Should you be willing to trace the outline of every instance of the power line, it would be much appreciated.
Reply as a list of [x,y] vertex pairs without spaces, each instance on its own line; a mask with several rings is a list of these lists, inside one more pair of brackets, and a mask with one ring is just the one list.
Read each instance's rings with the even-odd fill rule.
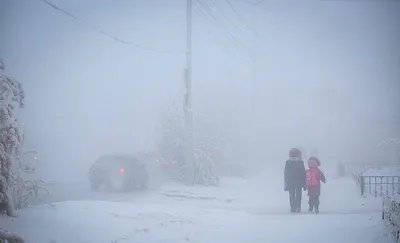
[[235,14],[239,20],[239,21],[243,23],[244,26],[252,32],[252,34],[254,34],[254,30],[250,27],[249,26],[246,22],[247,21],[244,21],[240,14],[237,12],[232,3],[230,0],[225,0],[231,9]]
[[222,15],[227,21],[230,24],[235,28],[237,27],[232,21],[222,10],[218,5],[216,1],[215,0],[211,0],[211,2],[213,2],[216,8]]
[[[214,16],[213,12],[209,6],[203,1],[199,0],[196,1],[200,8],[201,6],[203,10],[208,13],[208,17],[209,15],[214,21],[216,26],[220,27],[221,30],[225,32],[225,33],[229,38],[227,39],[231,39],[234,43],[235,47],[239,49],[238,47],[242,46],[246,47],[246,45],[244,44],[239,40],[231,33],[227,30],[219,25],[218,17]],[[246,51],[249,51],[247,50],[249,49],[245,48]]]
[[[148,51],[167,54],[184,54],[184,52],[180,51],[176,51],[163,50],[131,42],[115,36],[105,31],[97,29],[92,26],[90,26],[91,29],[108,38],[111,39],[116,42],[136,48]],[[80,19],[75,15],[63,9],[51,2],[47,0],[38,0],[43,2],[49,6],[54,10],[58,11],[71,18],[87,26],[90,25],[84,21]]]
[[[211,21],[209,17],[208,19],[208,15],[203,11],[206,11],[196,4],[194,10],[196,14],[200,17],[201,17],[207,21],[210,26],[213,26],[212,19]],[[218,37],[217,39],[216,33],[215,35],[211,30],[210,33],[214,38],[217,43],[223,48],[221,49],[225,49],[225,51],[230,52],[229,49],[226,48],[227,46],[221,43],[221,42]],[[237,46],[235,44],[235,49],[238,50]]]

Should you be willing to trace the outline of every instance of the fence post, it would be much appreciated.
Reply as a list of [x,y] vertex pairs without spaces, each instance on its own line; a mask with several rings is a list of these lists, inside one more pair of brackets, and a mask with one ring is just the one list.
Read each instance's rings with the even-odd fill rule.
[[345,167],[343,163],[341,162],[339,162],[338,165],[338,176],[340,177],[344,177],[346,172],[345,171]]
[[365,180],[364,176],[360,175],[360,182],[361,196],[365,195],[364,194],[365,186]]
[[386,196],[384,196],[386,195],[382,196],[382,220],[386,219],[385,218],[385,204]]

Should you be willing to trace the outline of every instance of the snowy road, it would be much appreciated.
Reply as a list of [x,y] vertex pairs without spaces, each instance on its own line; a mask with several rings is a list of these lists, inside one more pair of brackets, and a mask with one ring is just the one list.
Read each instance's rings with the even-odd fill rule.
[[[156,202],[168,204],[185,204],[196,205],[200,207],[227,208],[233,209],[234,208],[244,209],[243,194],[243,187],[249,187],[248,183],[244,183],[240,181],[239,186],[233,184],[229,178],[227,183],[223,183],[229,185],[229,191],[226,187],[222,188],[214,188],[200,187],[190,188],[177,184],[171,183],[159,186],[154,186],[146,190],[140,190],[129,192],[110,192],[105,189],[97,191],[92,191],[89,187],[88,183],[83,182],[77,183],[58,183],[48,186],[49,194],[41,196],[39,200],[35,198],[30,198],[30,205],[40,205],[45,203],[43,202],[52,203],[71,201],[94,201],[142,203],[151,203]],[[236,203],[243,202],[239,205]]]
[[[236,179],[223,179],[219,188],[197,187],[187,187],[177,184],[166,184],[151,188],[147,191],[119,192],[109,192],[105,189],[98,192],[90,190],[88,183],[83,182],[67,183],[58,183],[48,187],[50,194],[46,196],[41,196],[42,201],[32,198],[31,205],[40,205],[45,201],[51,203],[69,201],[103,201],[120,202],[143,203],[153,203],[194,205],[198,207],[206,207],[236,210],[244,210],[252,214],[282,214],[287,213],[288,199],[288,195],[284,192],[279,184],[272,184],[266,181],[267,176],[263,176],[252,180]],[[371,198],[364,200],[359,197],[357,185],[349,178],[336,180],[328,178],[328,183],[323,186],[323,192],[321,196],[321,208],[323,214],[379,213],[381,209],[381,202],[380,198]],[[307,197],[304,195],[302,206],[304,210],[308,208],[307,201]]]
[[[321,211],[319,215],[312,213],[288,214],[288,196],[278,183],[269,183],[270,177],[262,176],[255,180],[223,179],[219,188],[196,187],[187,187],[176,184],[166,184],[156,190],[130,194],[122,194],[96,193],[80,186],[68,188],[74,193],[66,202],[56,203],[56,209],[42,204],[22,211],[17,219],[0,219],[0,224],[34,242],[49,242],[55,239],[58,243],[69,242],[107,243],[114,242],[148,242],[152,243],[181,242],[251,243],[274,242],[297,243],[309,242],[330,243],[346,243],[358,242],[369,243],[389,243],[394,241],[384,234],[385,230],[380,218],[381,203],[380,199],[360,198],[357,187],[351,179],[329,179],[323,190]],[[67,193],[58,196],[53,195],[54,199],[66,197]],[[306,198],[303,202],[303,210],[308,206]],[[74,196],[78,201],[71,201]]]

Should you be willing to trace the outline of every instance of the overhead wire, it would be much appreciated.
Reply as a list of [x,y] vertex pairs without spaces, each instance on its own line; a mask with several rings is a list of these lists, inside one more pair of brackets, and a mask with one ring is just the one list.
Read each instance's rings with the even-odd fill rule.
[[253,36],[255,34],[254,31],[254,29],[247,24],[242,17],[235,8],[232,3],[231,0],[225,0],[225,1],[237,17],[240,22],[248,29],[252,32]]
[[139,44],[129,41],[127,41],[121,38],[115,36],[103,30],[95,28],[91,25],[84,21],[80,19],[75,15],[67,11],[56,5],[48,0],[38,0],[43,2],[52,8],[52,9],[60,12],[72,19],[84,25],[88,26],[93,30],[98,33],[112,40],[121,44],[127,45],[135,48],[140,49],[147,51],[160,53],[169,54],[180,55],[178,54],[183,54],[186,52],[180,51],[176,51],[164,50],[151,47]]
[[[208,16],[204,9],[203,9],[195,3],[194,6],[195,8],[193,9],[196,14],[200,17],[204,19],[211,27],[213,26],[212,19],[211,21],[209,17],[208,19]],[[209,32],[213,37],[216,42],[216,43],[220,45],[222,49],[223,49],[230,54],[233,54],[228,52],[230,52],[226,45],[221,44],[221,40],[217,37],[217,35],[213,33],[213,32],[210,27]]]
[[196,0],[195,3],[198,4],[201,9],[205,11],[202,12],[206,14],[204,15],[211,17],[213,21],[215,26],[219,27],[219,29],[223,31],[227,36],[229,40],[233,41],[234,44],[233,45],[238,49],[242,49],[244,46],[246,51],[248,55],[249,53],[249,49],[246,45],[233,35],[230,31],[223,27],[221,27],[220,22],[216,16],[214,14],[212,10],[204,1],[200,0]]
[[[222,11],[221,7],[219,7],[216,0],[211,0],[211,3],[212,1],[216,9],[220,12],[224,19],[226,19],[226,20],[230,25],[236,29],[238,29],[237,25],[223,12],[225,11]],[[247,45],[242,42],[232,34],[230,33],[235,40],[239,44],[246,46]]]
[[[164,50],[151,47],[128,41],[116,36],[109,33],[103,30],[95,28],[91,25],[79,18],[75,15],[68,11],[58,6],[52,2],[48,0],[39,0],[46,4],[54,10],[58,11],[72,19],[88,27],[98,33],[118,43],[130,46],[147,51],[168,54],[183,54],[186,52],[180,51],[176,51]],[[215,16],[213,10],[204,1],[200,0],[195,0],[195,2],[201,6],[203,10],[203,16],[209,15],[213,19],[207,21],[211,22],[215,22],[213,24],[221,28],[232,42],[233,40],[235,48],[240,48],[240,46],[244,46],[246,51],[250,51],[249,50],[246,45],[242,42],[228,30],[225,28],[221,27],[219,19]],[[234,23],[228,18],[217,4],[215,0],[211,0],[222,15],[225,20],[234,27],[236,27]],[[236,11],[230,3],[229,5],[236,14],[241,21],[245,24],[241,17],[240,18]]]
[[219,11],[224,19],[226,19],[227,22],[235,28],[237,28],[236,24],[234,23],[233,22],[222,10],[217,3],[216,0],[210,0],[210,2],[212,2],[217,10]]

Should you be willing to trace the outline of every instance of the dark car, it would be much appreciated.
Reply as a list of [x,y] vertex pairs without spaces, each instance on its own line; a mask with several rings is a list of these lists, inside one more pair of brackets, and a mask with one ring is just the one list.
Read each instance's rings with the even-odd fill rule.
[[96,190],[102,185],[106,185],[109,189],[113,191],[118,190],[132,190],[136,188],[147,188],[148,178],[147,172],[145,164],[144,164],[135,157],[127,156],[121,156],[108,155],[99,158],[90,168],[88,176],[89,180],[91,184],[91,189]]

